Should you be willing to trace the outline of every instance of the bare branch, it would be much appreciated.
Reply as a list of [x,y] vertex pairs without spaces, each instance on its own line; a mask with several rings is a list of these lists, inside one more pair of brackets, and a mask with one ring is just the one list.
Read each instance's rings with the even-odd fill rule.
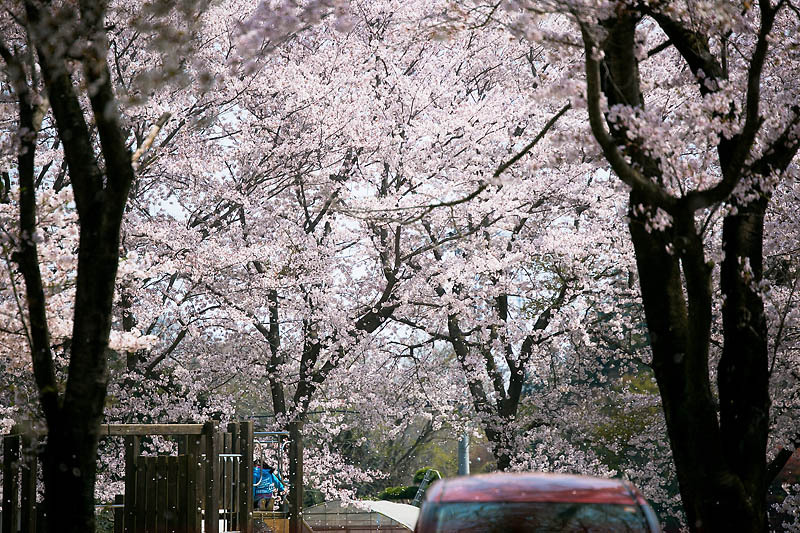
[[139,166],[139,160],[149,149],[160,131],[172,115],[168,112],[164,112],[151,128],[147,136],[131,157],[131,161],[134,171],[138,170]]
[[571,108],[571,103],[568,102],[551,118],[531,142],[527,145],[516,155],[506,162],[500,165],[494,173],[492,177],[496,178],[525,155],[536,146],[539,142],[554,125],[563,114]]

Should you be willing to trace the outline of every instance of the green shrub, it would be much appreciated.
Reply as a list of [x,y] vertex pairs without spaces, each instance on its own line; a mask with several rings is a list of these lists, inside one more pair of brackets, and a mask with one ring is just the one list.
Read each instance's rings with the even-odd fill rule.
[[412,499],[416,496],[419,486],[400,486],[398,487],[387,487],[385,490],[378,494],[378,499],[385,500]]
[[431,479],[431,481],[438,479],[442,479],[437,469],[430,467],[423,467],[416,472],[413,478],[413,483],[417,485],[421,484],[425,476],[428,471],[432,470],[434,475]]

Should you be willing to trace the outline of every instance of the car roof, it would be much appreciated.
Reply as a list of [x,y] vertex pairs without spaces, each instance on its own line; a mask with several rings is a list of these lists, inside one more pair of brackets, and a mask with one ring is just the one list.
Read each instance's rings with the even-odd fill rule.
[[608,479],[566,474],[532,473],[495,473],[451,478],[435,482],[427,491],[425,501],[433,502],[566,502],[635,505],[643,499],[638,492],[631,484],[619,479]]

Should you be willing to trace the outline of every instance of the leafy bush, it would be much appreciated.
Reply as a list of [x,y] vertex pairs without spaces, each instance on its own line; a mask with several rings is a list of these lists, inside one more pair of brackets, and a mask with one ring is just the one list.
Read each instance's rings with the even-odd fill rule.
[[441,479],[441,476],[437,470],[431,467],[423,467],[416,472],[413,478],[413,483],[417,485],[421,484],[425,476],[428,471],[433,471],[434,477],[431,478],[431,482],[436,479]]
[[382,500],[414,499],[420,486],[399,486],[397,487],[387,487],[385,490],[378,494],[378,498]]

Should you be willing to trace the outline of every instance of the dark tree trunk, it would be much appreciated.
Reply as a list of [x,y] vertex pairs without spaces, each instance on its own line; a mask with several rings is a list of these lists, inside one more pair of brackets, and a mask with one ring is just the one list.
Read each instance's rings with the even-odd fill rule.
[[487,439],[490,441],[493,454],[497,463],[497,470],[502,471],[508,471],[511,465],[512,455],[510,451],[512,443],[509,440],[504,432],[487,429],[486,431]]
[[[727,218],[723,229],[726,254],[722,269],[723,317],[725,341],[719,368],[719,411],[710,387],[708,361],[711,299],[711,267],[703,261],[701,240],[694,232],[691,216],[683,225],[676,221],[675,228],[679,234],[668,239],[647,231],[633,215],[630,229],[635,249],[643,299],[651,340],[654,373],[658,382],[687,522],[693,531],[766,531],[766,449],[769,404],[765,321],[761,299],[751,288],[760,281],[760,259],[752,266],[753,276],[748,279],[743,273],[741,258],[760,254],[762,212]],[[667,242],[686,244],[679,258],[666,252]],[[640,204],[632,194],[632,205]],[[681,283],[681,269],[686,283]]]
[[721,291],[725,299],[722,310],[724,345],[718,368],[718,382],[720,401],[720,420],[723,456],[732,471],[735,481],[730,488],[737,497],[738,524],[748,524],[749,531],[768,531],[766,493],[770,481],[766,477],[766,457],[769,428],[769,370],[766,319],[762,297],[758,292],[763,273],[762,250],[765,211],[767,203],[765,199],[738,208],[737,214],[726,216],[723,225],[723,248],[725,255],[721,268]]
[[[60,520],[48,520],[49,531],[92,531],[94,520],[94,491],[99,428],[102,419],[108,382],[107,367],[107,351],[118,257],[119,236],[119,220],[96,220],[83,217],[81,229],[73,338],[71,344],[69,374],[61,407],[56,418],[48,420],[48,440],[42,456],[48,517],[60,517],[70,514],[78,519],[71,530]],[[95,208],[98,213],[108,212],[109,206],[99,203]]]
[[[691,526],[714,523],[712,517],[718,514],[720,500],[715,481],[725,471],[719,452],[721,444],[715,403],[711,390],[708,369],[708,318],[710,311],[710,269],[703,264],[693,263],[687,258],[680,262],[678,255],[667,251],[672,236],[647,232],[642,221],[631,214],[630,231],[635,251],[644,307],[653,353],[652,365],[659,387],[682,498],[688,522]],[[682,264],[687,278],[695,280],[690,289],[687,282],[686,298],[681,277]],[[632,193],[631,205],[641,205],[641,199]],[[699,237],[692,235],[695,245],[699,245]]]
[[84,416],[71,419],[64,413],[64,424],[48,427],[48,439],[41,456],[45,492],[44,507],[48,532],[90,532],[95,530],[94,490],[96,474],[96,463],[98,439],[96,433],[84,432],[90,424]]

